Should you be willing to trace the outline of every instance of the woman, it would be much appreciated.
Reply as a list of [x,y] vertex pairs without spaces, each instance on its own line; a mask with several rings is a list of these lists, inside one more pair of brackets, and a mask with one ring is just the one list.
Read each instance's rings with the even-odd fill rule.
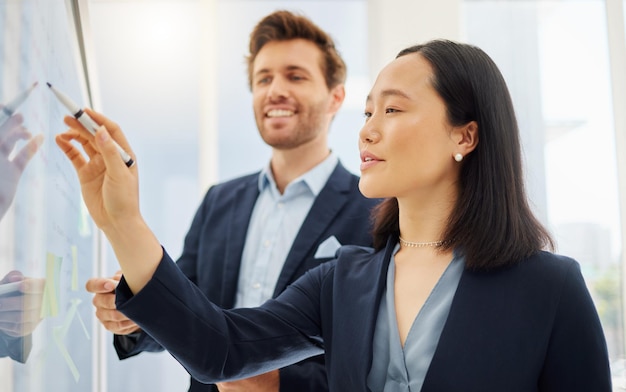
[[[71,129],[56,139],[76,168],[90,213],[112,244],[125,276],[117,291],[117,307],[169,350],[195,378],[205,382],[240,378],[268,371],[325,352],[331,391],[611,391],[606,344],[599,320],[576,261],[541,250],[552,247],[551,238],[529,210],[523,186],[518,130],[509,94],[502,76],[490,58],[478,48],[441,39],[405,49],[381,71],[366,101],[365,124],[360,134],[361,168],[360,190],[369,198],[387,198],[375,213],[375,249],[343,246],[334,260],[310,271],[278,297],[259,308],[224,311],[214,306],[179,272],[141,217],[138,204],[136,168],[126,169],[111,140],[130,149],[118,126],[101,115],[90,112],[103,126],[93,139],[71,118],[65,118]],[[89,161],[70,143],[74,139],[82,143]]]

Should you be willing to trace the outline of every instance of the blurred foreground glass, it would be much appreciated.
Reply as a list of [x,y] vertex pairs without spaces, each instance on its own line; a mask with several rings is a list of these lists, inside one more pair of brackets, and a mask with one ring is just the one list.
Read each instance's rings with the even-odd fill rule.
[[90,299],[82,288],[83,282],[93,274],[95,238],[91,222],[81,200],[80,190],[73,168],[54,143],[54,136],[66,129],[62,121],[65,111],[44,86],[46,81],[55,82],[83,103],[89,102],[84,88],[85,78],[80,62],[79,46],[68,2],[60,0],[0,0],[0,391],[92,391],[92,366],[93,360]]

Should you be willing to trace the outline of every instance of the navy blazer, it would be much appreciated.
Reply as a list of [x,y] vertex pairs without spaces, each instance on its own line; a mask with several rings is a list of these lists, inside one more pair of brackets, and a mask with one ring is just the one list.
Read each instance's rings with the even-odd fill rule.
[[[259,308],[223,310],[206,300],[205,296],[174,266],[166,252],[150,282],[134,297],[123,279],[117,289],[117,307],[152,335],[195,377],[206,382],[244,377],[282,367],[325,351],[330,391],[367,391],[366,380],[372,361],[372,341],[380,300],[385,288],[386,271],[397,239],[391,238],[385,250],[375,253],[370,249],[351,246],[342,247],[335,260],[309,271],[280,295]],[[460,391],[465,392],[529,392],[534,391],[611,392],[611,382],[606,344],[598,316],[576,261],[546,252],[540,252],[512,267],[486,272],[463,271],[450,311],[423,385],[422,392]]]
[[[183,252],[177,263],[182,272],[197,286],[208,299],[223,308],[233,308],[235,301],[241,260],[251,214],[259,194],[258,183],[259,172],[213,186],[209,189],[194,218],[185,240]],[[282,269],[274,293],[275,297],[306,271],[333,257],[314,258],[318,245],[333,235],[342,244],[371,245],[370,210],[378,201],[365,198],[358,189],[358,178],[338,163],[323,189],[316,198],[295,239]],[[323,355],[281,370],[280,377],[281,391],[327,391],[327,379],[324,366]],[[126,336],[114,336],[114,345],[121,360],[145,351],[161,351],[162,347],[145,333]],[[198,382],[192,378],[190,391],[209,391],[217,389]]]
[[20,363],[25,363],[32,349],[32,334],[20,337],[14,337],[0,331],[0,358],[7,356]]

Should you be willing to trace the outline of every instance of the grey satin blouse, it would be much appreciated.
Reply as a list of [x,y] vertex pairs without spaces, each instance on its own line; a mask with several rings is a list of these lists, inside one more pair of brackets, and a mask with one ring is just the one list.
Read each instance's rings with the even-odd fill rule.
[[381,301],[374,333],[373,356],[372,366],[368,375],[367,384],[371,391],[393,392],[420,391],[438,343],[442,331],[448,316],[451,304],[464,268],[464,258],[455,254],[451,262],[442,275],[417,315],[407,337],[403,348],[400,341],[395,310],[394,291],[395,269],[395,255],[400,248],[397,244],[388,268],[386,290]]

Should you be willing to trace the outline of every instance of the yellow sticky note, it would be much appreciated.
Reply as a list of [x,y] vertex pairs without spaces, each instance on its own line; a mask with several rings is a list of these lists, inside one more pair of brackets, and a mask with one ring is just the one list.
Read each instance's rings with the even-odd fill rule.
[[64,336],[64,331],[61,326],[57,326],[53,328],[53,338],[58,348],[73,376],[75,382],[79,382],[80,375],[75,363],[71,357],[67,349],[63,340]]
[[40,315],[43,318],[47,316],[56,316],[58,313],[58,306],[60,275],[62,257],[60,257],[48,252],[46,262],[46,281],[43,295],[41,312]]
[[82,301],[76,298],[69,301],[71,305],[67,311],[62,325],[56,326],[53,329],[53,337],[56,344],[68,367],[74,378],[75,382],[79,382],[80,375],[78,369],[69,352],[65,344],[65,340],[70,326],[74,319],[77,318],[81,324],[87,339],[90,339],[89,335],[78,310],[78,306]]
[[81,199],[80,207],[79,222],[78,229],[80,236],[85,237],[91,235],[91,222],[89,213],[85,204]]

